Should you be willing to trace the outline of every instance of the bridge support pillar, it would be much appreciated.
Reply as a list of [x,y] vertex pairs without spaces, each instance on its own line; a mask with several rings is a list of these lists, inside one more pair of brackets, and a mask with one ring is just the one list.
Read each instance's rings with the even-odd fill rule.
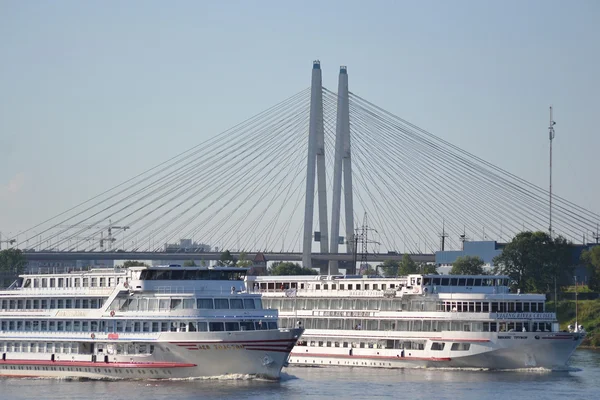
[[314,61],[312,72],[311,96],[309,130],[305,206],[305,212],[302,261],[304,267],[312,268],[312,235],[314,212],[314,202],[315,182],[318,174],[319,217],[320,241],[320,253],[328,253],[328,234],[326,188],[323,113],[322,84],[322,75],[319,61]]
[[[342,177],[344,184],[344,200],[346,231],[345,237],[346,249],[347,253],[353,253],[354,243],[354,232],[353,209],[351,157],[350,136],[348,80],[347,68],[342,66],[339,73],[337,111],[334,165],[331,232],[330,247],[330,253],[337,253],[339,246],[339,238],[341,211]],[[338,260],[330,260],[328,274],[333,275],[339,273]],[[346,273],[352,273],[352,271],[347,269]]]

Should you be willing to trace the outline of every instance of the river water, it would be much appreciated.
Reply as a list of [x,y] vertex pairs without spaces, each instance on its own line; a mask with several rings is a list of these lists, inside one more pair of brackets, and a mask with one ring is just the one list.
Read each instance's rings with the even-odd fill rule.
[[440,400],[449,399],[473,400],[496,399],[542,400],[551,399],[600,399],[600,351],[580,349],[574,355],[571,361],[571,368],[565,371],[530,370],[526,371],[489,371],[418,369],[393,370],[360,368],[322,367],[308,368],[292,367],[285,370],[282,380],[277,382],[249,379],[245,377],[226,377],[198,380],[168,381],[73,381],[53,379],[20,379],[10,378],[0,379],[0,400],[19,400],[36,398],[41,400],[94,399],[110,400],[193,399],[303,399],[309,396],[313,399],[361,398],[394,398]]

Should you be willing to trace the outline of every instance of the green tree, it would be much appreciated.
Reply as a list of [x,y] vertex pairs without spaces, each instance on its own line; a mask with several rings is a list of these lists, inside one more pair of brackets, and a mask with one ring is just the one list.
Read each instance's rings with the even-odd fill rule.
[[600,291],[600,246],[596,245],[589,250],[582,252],[581,257],[581,261],[587,266],[589,275],[588,282],[589,288],[596,291]]
[[18,275],[24,272],[27,262],[25,257],[21,250],[12,248],[0,251],[0,287],[7,287],[16,279]]
[[405,253],[402,258],[400,262],[393,260],[385,260],[383,264],[376,266],[381,269],[386,277],[395,276],[406,276],[406,275],[418,273],[418,266],[412,259],[409,255]]
[[393,260],[386,260],[381,264],[377,265],[377,267],[376,267],[378,271],[382,271],[384,276],[388,277],[397,276],[400,263],[399,261]]
[[5,250],[0,251],[0,272],[7,274],[11,274],[16,275],[23,273],[27,264],[26,258],[23,253],[20,249],[9,248]]
[[141,266],[147,266],[149,265],[145,263],[140,261],[132,260],[128,260],[123,263],[123,267],[128,268],[128,267]]
[[269,270],[269,275],[318,275],[318,272],[310,268],[303,267],[297,263],[287,262],[278,262],[273,264]]
[[196,266],[196,262],[195,264],[194,260],[186,260],[185,262],[184,260],[183,266],[186,267],[191,267]]
[[452,275],[481,275],[485,273],[483,268],[484,262],[480,257],[476,256],[465,256],[461,257],[458,257],[453,264],[451,269],[449,273]]
[[419,263],[418,268],[419,273],[423,274],[434,275],[438,275],[437,266],[438,265],[423,262]]
[[219,262],[218,260],[218,265],[223,266],[235,266],[235,260],[231,254],[229,250],[226,250],[221,253]]
[[248,259],[247,257],[247,253],[245,252],[241,252],[238,259],[236,264],[238,267],[242,267],[245,268],[250,267],[253,265],[253,261]]
[[573,272],[572,251],[572,244],[560,236],[553,238],[545,232],[527,232],[518,233],[511,242],[507,244],[500,255],[494,258],[494,273],[508,275],[514,283],[515,287],[525,292],[549,293],[553,290],[555,281],[557,286],[563,286],[569,283]]

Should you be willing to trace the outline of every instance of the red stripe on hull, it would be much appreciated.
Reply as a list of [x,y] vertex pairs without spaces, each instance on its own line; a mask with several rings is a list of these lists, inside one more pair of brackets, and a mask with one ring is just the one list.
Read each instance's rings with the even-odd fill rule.
[[89,367],[104,368],[108,367],[113,368],[183,368],[198,366],[196,364],[161,362],[140,363],[122,362],[98,362],[76,361],[60,361],[38,360],[0,360],[0,365],[23,365],[46,366],[73,367]]
[[236,343],[242,344],[247,343],[262,343],[285,342],[293,342],[295,343],[297,339],[274,339],[272,340],[256,340],[234,341],[197,341],[175,342],[170,342],[168,343],[179,345],[183,345],[187,344],[191,345],[202,344],[213,344]]

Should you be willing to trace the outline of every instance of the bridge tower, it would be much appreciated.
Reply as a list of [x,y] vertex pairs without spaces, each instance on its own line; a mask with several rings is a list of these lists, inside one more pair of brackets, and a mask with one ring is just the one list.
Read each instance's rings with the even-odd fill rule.
[[[338,253],[341,210],[342,177],[343,178],[344,196],[345,221],[346,235],[345,240],[347,253],[353,253],[355,244],[354,239],[354,230],[352,184],[351,151],[349,114],[349,100],[347,66],[341,66],[339,75],[338,88],[336,131],[333,184],[332,217],[330,248],[331,253]],[[339,272],[337,260],[329,260],[329,274],[338,274]],[[351,270],[346,273],[354,273],[355,264]]]
[[323,122],[322,75],[319,61],[314,61],[312,72],[309,132],[307,166],[304,231],[302,263],[304,267],[312,268],[312,235],[314,208],[315,181],[318,177],[317,185],[320,239],[320,253],[329,253],[328,238],[328,228],[325,167],[324,128]]

